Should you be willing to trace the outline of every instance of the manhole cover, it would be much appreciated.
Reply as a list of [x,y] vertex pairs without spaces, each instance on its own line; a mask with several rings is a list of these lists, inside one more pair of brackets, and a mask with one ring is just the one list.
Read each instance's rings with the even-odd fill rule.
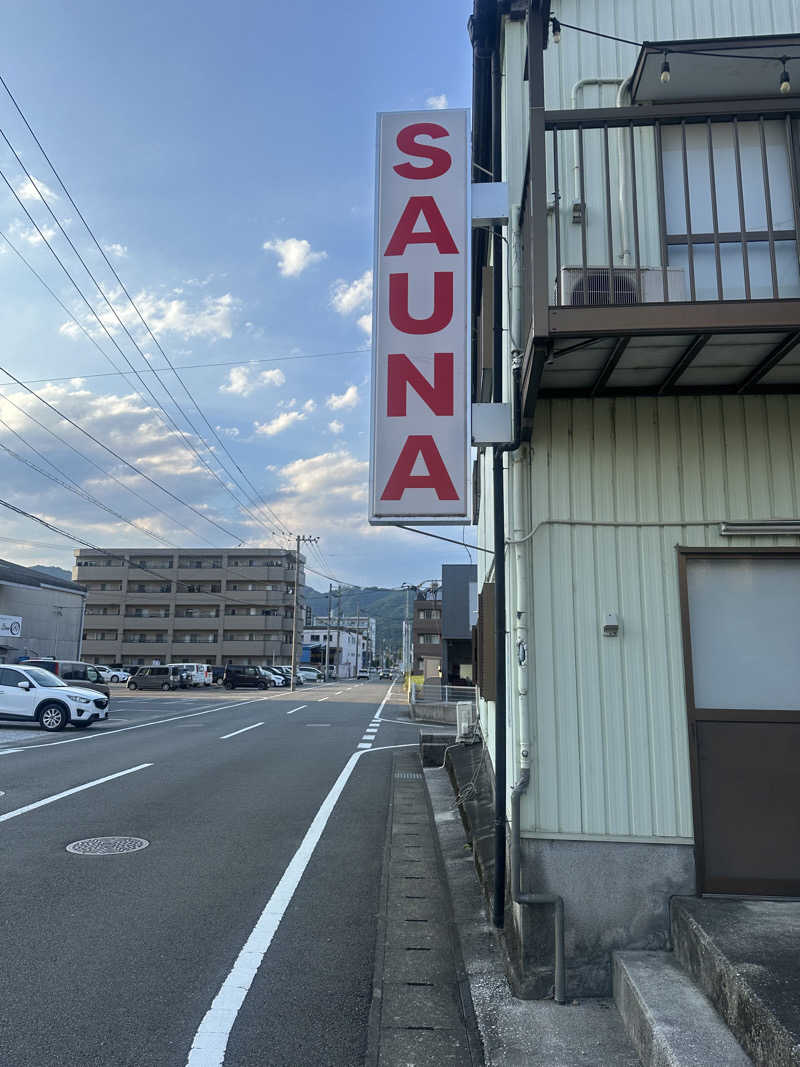
[[110,836],[78,840],[66,846],[66,851],[74,854],[86,856],[103,855],[110,855],[135,852],[148,847],[149,841],[138,837],[118,836]]

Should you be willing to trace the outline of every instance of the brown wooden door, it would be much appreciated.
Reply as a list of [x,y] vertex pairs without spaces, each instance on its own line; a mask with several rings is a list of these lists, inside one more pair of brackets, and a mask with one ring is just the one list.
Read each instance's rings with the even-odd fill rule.
[[702,892],[800,897],[800,553],[794,550],[736,551],[726,550],[682,551],[680,568],[698,889]]

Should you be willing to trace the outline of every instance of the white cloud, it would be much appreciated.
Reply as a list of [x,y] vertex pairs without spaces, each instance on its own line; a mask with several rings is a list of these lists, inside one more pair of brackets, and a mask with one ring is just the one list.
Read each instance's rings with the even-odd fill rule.
[[372,330],[372,315],[368,313],[361,316],[357,319],[357,325],[365,334],[368,340],[371,340]]
[[303,412],[296,410],[288,410],[282,412],[266,423],[254,422],[255,432],[260,435],[273,436],[282,432],[297,422],[305,420],[306,416]]
[[316,402],[312,399],[308,399],[303,405],[303,410],[308,413],[313,413],[316,409]]
[[224,436],[235,438],[240,437],[240,431],[236,426],[226,427],[218,425],[214,428]]
[[279,387],[285,384],[285,374],[278,368],[260,372],[256,372],[252,367],[242,365],[230,369],[228,373],[228,382],[219,387],[220,392],[246,397],[258,389],[267,386]]
[[40,196],[48,202],[52,202],[59,199],[58,195],[41,180],[34,178],[31,180],[26,177],[18,180],[15,186],[15,190],[20,199],[28,201],[36,201],[40,200]]
[[429,96],[426,100],[426,105],[430,108],[439,110],[448,108],[448,100],[446,94],[442,94]]
[[[163,296],[147,290],[142,290],[134,295],[135,302],[156,336],[168,333],[178,334],[184,338],[203,337],[212,341],[231,338],[233,331],[233,316],[240,302],[229,293],[216,297],[209,297],[194,305],[176,295]],[[110,334],[117,334],[121,328],[116,316],[140,342],[147,336],[136,312],[119,288],[106,293],[117,315],[102,301],[97,302],[97,315]],[[94,316],[80,312],[80,318],[89,333],[96,338],[105,335]],[[63,323],[59,332],[73,337],[80,334],[74,324]]]
[[351,385],[341,394],[331,394],[326,401],[326,406],[331,410],[343,410],[355,408],[359,401],[359,396],[357,386]]
[[115,242],[103,246],[104,251],[116,258],[122,259],[127,257],[128,250],[127,246],[117,242]]
[[360,277],[349,283],[341,279],[337,280],[332,287],[330,301],[331,307],[340,314],[348,315],[370,305],[372,298],[373,274],[368,268]]
[[51,242],[57,231],[56,227],[40,223],[38,231],[34,226],[30,226],[17,219],[12,222],[9,227],[9,231],[10,235],[16,237],[32,246],[42,244],[43,238]]
[[327,253],[323,251],[313,252],[310,244],[306,239],[289,238],[282,240],[275,240],[263,242],[262,249],[273,252],[278,256],[278,269],[283,276],[290,277],[298,276],[311,265],[327,258]]
[[342,433],[344,429],[344,424],[340,421],[335,419],[328,423],[328,428],[330,432],[337,435]]

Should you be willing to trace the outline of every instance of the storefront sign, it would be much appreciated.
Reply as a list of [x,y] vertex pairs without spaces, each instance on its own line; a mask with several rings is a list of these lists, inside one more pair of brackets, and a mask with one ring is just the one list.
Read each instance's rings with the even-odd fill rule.
[[21,636],[23,619],[20,617],[4,615],[0,615],[0,638],[5,637],[17,637]]
[[377,524],[467,522],[468,406],[467,284],[468,272],[467,156],[467,111],[455,110],[379,114],[378,119],[375,270],[374,277],[370,522]]

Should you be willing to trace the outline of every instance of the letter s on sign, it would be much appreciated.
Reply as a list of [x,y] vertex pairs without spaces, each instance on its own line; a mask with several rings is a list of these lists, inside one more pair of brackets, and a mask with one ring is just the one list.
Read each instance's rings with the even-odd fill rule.
[[414,123],[404,128],[398,133],[396,140],[397,147],[407,155],[430,159],[430,164],[425,167],[418,167],[408,162],[393,166],[394,171],[402,177],[417,180],[432,179],[444,175],[452,164],[452,158],[446,150],[434,145],[419,144],[415,139],[419,136],[428,136],[435,139],[449,136],[449,131],[437,123]]

